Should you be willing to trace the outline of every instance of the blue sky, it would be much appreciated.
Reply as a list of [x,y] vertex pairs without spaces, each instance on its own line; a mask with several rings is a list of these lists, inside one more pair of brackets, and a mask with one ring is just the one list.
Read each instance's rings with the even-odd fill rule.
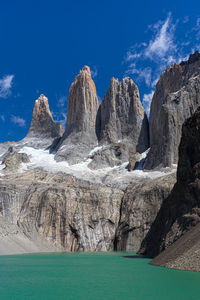
[[7,0],[0,3],[0,29],[1,33],[0,62],[0,142],[11,140],[19,140],[25,136],[29,128],[34,101],[43,93],[49,98],[50,108],[56,121],[60,121],[65,124],[67,108],[67,98],[70,85],[81,68],[85,65],[89,65],[96,85],[99,99],[103,98],[109,86],[111,77],[116,77],[121,80],[124,76],[130,76],[139,87],[141,99],[147,112],[155,87],[156,80],[167,65],[187,58],[189,54],[195,50],[200,50],[200,1],[194,1],[162,1],[98,0],[49,1],[27,0],[11,1]]

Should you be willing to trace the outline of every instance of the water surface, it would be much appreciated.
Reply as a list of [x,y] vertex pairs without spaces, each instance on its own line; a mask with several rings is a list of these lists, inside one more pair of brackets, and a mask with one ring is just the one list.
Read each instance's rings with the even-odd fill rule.
[[148,259],[140,258],[133,258],[135,253],[125,252],[97,253],[85,253],[46,254],[37,254],[4,256],[0,256],[0,300],[25,300],[29,299],[40,300],[62,299],[71,300],[154,300],[200,300],[200,273],[166,269],[164,268],[148,265]]

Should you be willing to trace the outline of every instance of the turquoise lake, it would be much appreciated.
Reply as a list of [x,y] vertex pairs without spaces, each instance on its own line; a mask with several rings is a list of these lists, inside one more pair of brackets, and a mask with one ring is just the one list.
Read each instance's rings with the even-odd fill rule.
[[32,254],[5,256],[0,256],[0,299],[5,300],[9,299],[16,300],[32,299],[39,300],[63,299],[70,300],[154,300],[200,300],[200,273],[167,269],[159,267],[155,267],[148,264],[149,260],[142,258],[135,258],[135,253],[125,252],[89,253],[84,252],[79,253],[47,254]]

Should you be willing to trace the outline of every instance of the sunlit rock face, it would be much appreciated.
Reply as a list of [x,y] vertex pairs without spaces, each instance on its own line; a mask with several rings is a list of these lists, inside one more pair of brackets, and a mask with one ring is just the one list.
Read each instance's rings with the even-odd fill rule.
[[178,148],[181,137],[181,129],[184,122],[187,118],[191,116],[200,104],[200,54],[196,52],[190,55],[189,60],[178,64],[174,64],[163,72],[156,86],[156,90],[152,100],[150,114],[150,146],[151,148],[146,160],[145,167],[147,169],[157,168],[170,166],[177,163],[178,159]]
[[64,129],[62,125],[58,123],[54,122],[52,115],[49,108],[48,98],[41,94],[39,98],[35,101],[33,110],[31,124],[28,132],[27,137],[54,138],[55,138],[62,135],[64,131]]
[[138,87],[134,84],[133,80],[126,76],[120,83],[118,79],[112,78],[111,81],[110,86],[105,96],[102,101],[100,108],[100,122],[101,126],[100,133],[100,141],[110,143],[121,141],[134,147],[136,152],[143,152],[147,149],[149,145],[148,124],[148,120],[145,112],[140,101],[139,92]]
[[123,195],[121,190],[103,185],[99,185],[78,179],[70,175],[60,173],[54,174],[38,170],[32,170],[19,174],[6,174],[4,178],[0,179],[0,211],[2,216],[11,223],[17,225],[19,230],[32,240],[35,244],[39,237],[59,249],[70,251],[108,251],[113,250],[113,243],[115,236],[115,231],[119,221],[121,200]]
[[96,93],[96,88],[91,76],[90,68],[88,66],[84,66],[84,67],[77,76],[71,86],[69,92],[68,105],[68,109],[65,136],[67,136],[72,133],[85,132],[93,134],[95,133],[96,123],[96,118],[97,112],[99,105]]
[[76,77],[69,90],[68,107],[67,119],[65,132],[63,136],[57,147],[56,160],[67,160],[71,164],[77,163],[87,157],[92,148],[97,144],[96,127],[96,118],[99,105],[96,93],[96,88],[91,76],[90,68],[87,66],[85,66]]

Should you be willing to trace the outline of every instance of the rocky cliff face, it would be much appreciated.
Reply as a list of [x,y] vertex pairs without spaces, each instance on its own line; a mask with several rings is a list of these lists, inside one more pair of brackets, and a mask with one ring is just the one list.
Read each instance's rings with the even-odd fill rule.
[[180,142],[182,125],[187,118],[190,117],[200,104],[200,54],[196,52],[190,56],[189,60],[180,64],[173,64],[173,66],[167,68],[162,74],[156,86],[156,90],[152,100],[150,114],[150,150],[145,164],[145,168],[148,169],[170,166],[177,163],[178,159],[178,147]]
[[48,98],[41,94],[39,98],[35,101],[33,110],[31,123],[27,137],[32,138],[41,138],[39,139],[46,138],[56,138],[62,135],[64,131],[64,129],[62,125],[58,123],[54,122],[52,115],[50,111],[48,102]]
[[31,170],[18,175],[8,174],[3,178],[0,177],[0,211],[2,216],[11,223],[18,225],[20,231],[24,232],[25,235],[33,239],[33,233],[37,234],[52,245],[64,250],[71,251],[106,251],[113,250],[113,243],[115,236],[116,227],[119,221],[121,199],[123,195],[122,191],[102,185],[95,185],[83,180],[79,180],[72,176],[60,173],[56,175],[38,170]]
[[66,129],[64,134],[62,138],[57,147],[57,151],[56,160],[67,160],[71,164],[77,163],[86,158],[92,148],[97,144],[96,129],[96,118],[99,105],[96,93],[96,88],[94,83],[91,77],[90,68],[86,65],[80,72],[75,79],[70,88],[68,100],[68,107]]
[[115,143],[119,141],[119,140],[129,144],[135,148],[135,152],[143,152],[147,149],[149,145],[148,126],[148,122],[146,114],[141,104],[139,94],[138,87],[134,84],[133,80],[126,76],[120,83],[118,79],[112,78],[111,81],[110,86],[100,106],[100,122],[101,126],[100,133],[100,138],[101,142]]
[[[0,208],[1,216],[34,243],[34,239],[45,240],[44,249],[49,244],[57,249],[72,251],[131,250],[138,251],[143,240],[141,252],[150,255],[155,255],[172,243],[193,225],[200,221],[199,188],[199,144],[199,110],[191,121],[187,121],[183,128],[183,138],[181,143],[177,182],[171,193],[175,180],[175,174],[167,174],[169,170],[144,172],[142,168],[148,150],[141,154],[148,146],[148,121],[140,102],[138,88],[130,78],[125,78],[120,82],[113,78],[110,87],[99,108],[95,86],[88,67],[83,67],[71,87],[69,94],[67,123],[65,132],[61,138],[62,131],[60,126],[55,124],[50,113],[47,98],[43,95],[36,101],[33,112],[33,118],[27,137],[18,143],[7,143],[0,146]],[[180,128],[185,118],[192,113],[199,101],[200,59],[198,53],[191,56],[189,61],[168,68],[161,76],[153,101],[151,111],[151,147],[145,166],[164,166],[175,161]],[[46,148],[52,143],[50,154]],[[133,169],[138,165],[138,170]]]
[[144,240],[141,247],[140,252],[149,256],[154,256],[163,250],[167,248],[178,239],[193,226],[200,222],[200,143],[200,108],[183,124],[181,143],[179,149],[179,158],[177,174],[177,182],[168,198],[163,203],[154,223],[153,224],[147,236]]
[[106,184],[83,180],[62,172],[53,173],[44,171],[40,169],[36,168],[26,171],[18,171],[13,172],[13,169],[4,170],[2,177],[0,174],[0,212],[2,217],[8,222],[15,225],[15,229],[27,237],[34,245],[33,250],[37,248],[39,240],[43,240],[43,246],[41,250],[48,246],[50,250],[86,251],[138,250],[145,235],[155,218],[157,212],[163,200],[168,194],[175,177],[171,174],[154,180],[144,179],[142,184],[136,184],[137,178],[126,190],[117,183],[117,188],[111,186],[111,180]]
[[140,247],[142,242],[149,230],[156,217],[159,210],[163,202],[169,195],[176,181],[175,173],[169,175],[143,183],[139,184],[133,185],[128,186],[125,192],[124,196],[122,200],[120,221],[117,229],[116,240],[116,250],[123,251],[138,251]]

